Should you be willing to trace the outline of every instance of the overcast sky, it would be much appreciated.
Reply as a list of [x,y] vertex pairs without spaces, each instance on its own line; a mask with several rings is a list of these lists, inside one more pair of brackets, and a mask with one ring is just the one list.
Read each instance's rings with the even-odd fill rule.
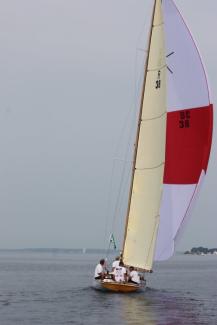
[[[121,176],[120,171],[124,163],[113,158],[123,158],[127,149],[128,135],[132,133],[131,125],[134,119],[138,101],[140,70],[144,53],[136,49],[145,47],[145,32],[152,0],[0,0],[1,17],[0,22],[0,248],[55,247],[67,248],[86,247],[100,247],[104,245],[106,219],[113,214]],[[216,130],[214,130],[214,138],[208,174],[193,212],[192,217],[178,248],[185,249],[195,245],[217,246],[216,194],[217,190],[216,145]],[[214,37],[217,29],[217,0],[177,0],[176,2],[190,27],[200,49],[208,73],[214,101],[217,87],[217,45]],[[121,237],[121,226],[123,221],[121,217],[115,223],[117,237]],[[124,206],[125,196],[120,194]],[[112,169],[114,178],[111,183]],[[126,176],[123,184],[127,184]]]

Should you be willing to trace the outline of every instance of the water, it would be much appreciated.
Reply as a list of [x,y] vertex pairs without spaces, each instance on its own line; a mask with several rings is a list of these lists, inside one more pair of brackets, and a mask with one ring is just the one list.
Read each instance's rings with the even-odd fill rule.
[[75,324],[96,325],[109,324],[116,325],[127,324],[138,325],[143,324],[150,325],[201,324],[217,325],[217,256],[191,256],[179,255],[169,261],[155,264],[155,272],[147,277],[148,288],[145,292],[126,295],[122,294],[104,293],[96,291],[91,288],[92,277],[95,264],[101,256],[92,254],[53,253],[23,252],[0,252],[0,325],[29,325],[40,324],[47,325]]

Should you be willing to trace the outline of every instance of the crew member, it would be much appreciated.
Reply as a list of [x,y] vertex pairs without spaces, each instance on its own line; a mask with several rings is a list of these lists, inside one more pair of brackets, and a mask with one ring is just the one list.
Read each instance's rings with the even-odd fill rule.
[[105,260],[103,259],[101,259],[99,263],[98,265],[97,263],[97,267],[96,265],[94,276],[95,280],[103,279],[105,275]]
[[120,258],[118,255],[113,262],[112,265],[112,270],[113,272],[115,268],[118,267],[119,267],[120,259]]
[[133,266],[130,266],[129,271],[130,271],[129,276],[129,281],[127,281],[133,283],[137,284],[140,284],[140,277],[138,273],[134,268]]
[[120,260],[119,265],[120,266],[115,267],[114,271],[113,272],[113,276],[115,281],[118,282],[126,282],[127,280],[127,272],[125,266],[124,268],[124,264],[122,260]]

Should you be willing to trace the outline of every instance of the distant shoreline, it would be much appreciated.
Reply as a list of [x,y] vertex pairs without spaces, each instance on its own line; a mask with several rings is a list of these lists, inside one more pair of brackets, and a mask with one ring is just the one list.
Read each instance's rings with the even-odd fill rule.
[[[20,252],[26,253],[30,252],[41,253],[64,254],[99,254],[103,255],[108,254],[108,250],[104,249],[96,248],[16,248],[8,248],[10,249],[4,248],[6,249],[0,249],[0,252],[15,252],[13,253]],[[190,250],[186,251],[178,251],[174,254],[183,255],[217,255],[217,248],[212,248],[210,249],[202,247],[194,247]],[[109,255],[114,255],[119,253],[118,249],[114,250],[110,249],[112,250],[109,250]]]
[[[78,254],[83,254],[87,253],[98,254],[103,254],[107,253],[107,250],[103,249],[91,248],[74,248],[76,249],[68,248],[21,248],[15,249],[11,248],[13,249],[0,249],[0,252],[29,252],[48,253],[66,253],[71,254],[69,253]],[[109,253],[112,254],[117,254],[118,250],[110,250]]]
[[217,255],[217,248],[213,248],[209,249],[204,247],[194,247],[189,251],[185,251],[184,254],[189,255]]

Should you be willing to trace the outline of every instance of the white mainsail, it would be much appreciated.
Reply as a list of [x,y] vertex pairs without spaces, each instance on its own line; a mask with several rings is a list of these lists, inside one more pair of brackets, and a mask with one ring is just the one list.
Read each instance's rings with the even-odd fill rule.
[[138,137],[132,182],[132,191],[130,201],[128,220],[126,230],[123,254],[124,263],[142,269],[151,270],[153,261],[157,233],[159,222],[160,206],[163,184],[165,153],[166,129],[166,71],[164,29],[161,1],[157,0],[155,1],[150,38],[149,51],[147,60],[141,106]]

